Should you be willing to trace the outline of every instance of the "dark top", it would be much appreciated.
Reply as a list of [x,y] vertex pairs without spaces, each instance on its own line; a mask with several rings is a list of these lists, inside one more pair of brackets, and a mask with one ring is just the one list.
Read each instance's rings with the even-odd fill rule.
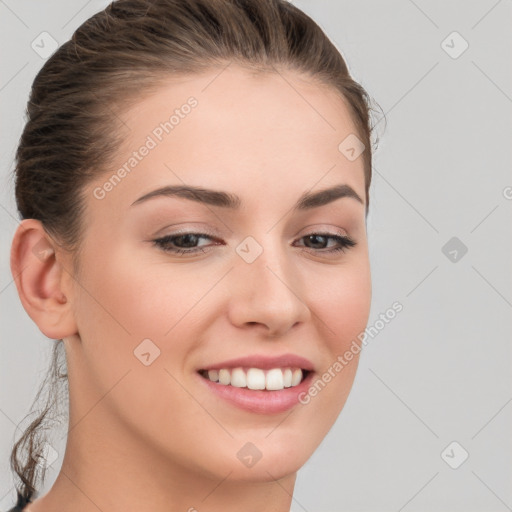
[[22,512],[27,505],[31,503],[31,501],[28,501],[19,495],[18,496],[18,497],[16,505],[12,508],[7,511],[8,512]]

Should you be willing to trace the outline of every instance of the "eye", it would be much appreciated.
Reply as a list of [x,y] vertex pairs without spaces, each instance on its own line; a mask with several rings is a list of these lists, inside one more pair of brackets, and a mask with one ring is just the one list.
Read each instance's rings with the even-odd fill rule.
[[[329,233],[312,233],[300,238],[305,241],[304,247],[307,249],[313,249],[313,253],[328,253],[330,254],[348,250],[356,245],[356,242],[351,238],[349,236]],[[334,247],[329,247],[329,241],[334,242]]]
[[204,233],[182,233],[176,234],[167,235],[158,239],[153,240],[154,244],[166,252],[177,254],[193,254],[201,252],[205,253],[211,245],[206,244],[199,245],[201,240],[214,240],[214,238]]

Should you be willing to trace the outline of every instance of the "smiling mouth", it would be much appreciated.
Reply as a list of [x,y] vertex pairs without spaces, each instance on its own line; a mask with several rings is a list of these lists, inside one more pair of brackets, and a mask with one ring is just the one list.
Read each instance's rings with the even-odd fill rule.
[[278,391],[288,388],[292,388],[299,385],[306,378],[310,372],[307,370],[295,367],[274,368],[266,370],[250,367],[237,367],[229,369],[228,368],[205,370],[199,370],[198,373],[204,378],[220,385],[255,390]]

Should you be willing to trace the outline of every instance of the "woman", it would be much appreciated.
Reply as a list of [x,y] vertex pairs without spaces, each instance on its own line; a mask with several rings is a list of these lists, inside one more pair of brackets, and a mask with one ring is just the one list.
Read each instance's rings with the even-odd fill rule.
[[[11,462],[19,478],[17,511],[41,512],[68,509],[75,511],[289,510],[297,473],[334,424],[351,390],[359,355],[358,334],[364,331],[372,302],[366,226],[372,155],[369,97],[350,76],[343,58],[319,27],[301,11],[284,0],[118,0],[84,23],[45,64],[33,83],[26,124],[16,156],[16,198],[22,221],[12,241],[11,266],[22,305],[41,331],[56,342],[53,374],[69,385],[69,428],[62,468],[50,492],[40,497],[36,487],[54,447],[39,441],[47,409],[14,446]],[[65,348],[66,374],[57,369],[57,352]]]

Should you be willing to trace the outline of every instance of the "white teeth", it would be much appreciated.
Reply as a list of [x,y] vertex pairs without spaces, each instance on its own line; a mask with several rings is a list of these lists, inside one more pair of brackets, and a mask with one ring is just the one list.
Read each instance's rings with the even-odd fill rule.
[[272,369],[267,372],[266,377],[266,386],[265,386],[267,390],[280,390],[284,388],[284,382],[283,373],[281,369],[277,368],[278,369]]
[[211,382],[218,382],[223,385],[229,385],[240,388],[248,388],[252,390],[265,390],[274,391],[296,386],[302,381],[303,373],[300,368],[275,368],[265,371],[258,368],[249,368],[246,372],[242,367],[238,367],[231,370],[229,369],[209,370],[203,373]]
[[254,368],[250,368],[247,373],[247,388],[254,390],[261,390],[265,389],[266,382],[265,375],[264,371],[260,369]]
[[229,385],[231,381],[230,373],[229,370],[225,369],[220,369],[219,374],[219,381],[220,383],[225,385]]
[[298,385],[301,382],[302,378],[302,370],[300,369],[294,369],[293,372],[292,376],[292,380],[291,385],[294,386]]
[[284,387],[291,387],[292,383],[292,371],[290,368],[286,368],[283,373],[283,383]]
[[230,384],[235,387],[246,387],[247,385],[247,381],[245,373],[242,368],[236,368],[232,370],[231,376],[231,380]]

